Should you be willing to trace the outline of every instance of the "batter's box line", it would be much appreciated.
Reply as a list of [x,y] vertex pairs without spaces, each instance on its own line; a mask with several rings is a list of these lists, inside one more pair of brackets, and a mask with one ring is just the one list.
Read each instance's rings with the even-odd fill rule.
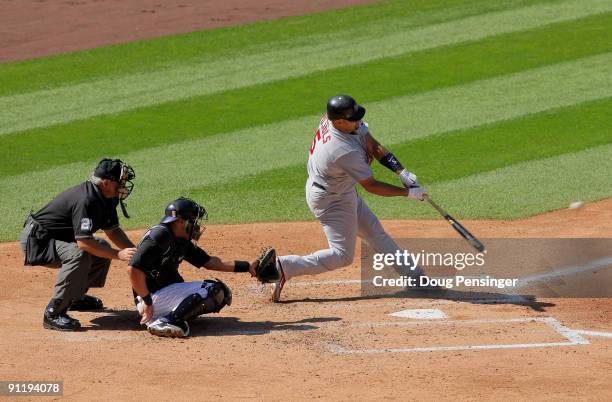
[[547,347],[572,346],[590,344],[590,342],[575,331],[565,326],[553,317],[537,317],[535,318],[524,318],[481,320],[452,320],[430,321],[393,322],[383,323],[359,323],[351,325],[354,327],[416,326],[421,325],[454,325],[477,324],[507,323],[528,322],[541,322],[546,324],[557,333],[566,339],[566,342],[551,342],[535,343],[513,344],[495,344],[473,345],[447,346],[403,348],[359,349],[351,349],[335,344],[326,342],[322,342],[323,346],[332,353],[339,354],[369,354],[392,353],[406,353],[425,352],[448,351],[483,350],[506,349],[540,348]]
[[[435,303],[453,304],[457,302],[468,302],[476,304],[482,304],[523,303],[525,304],[532,303],[532,301],[522,296],[513,294],[508,294],[500,297],[492,298],[469,299],[463,300],[450,300],[436,299]],[[307,287],[343,285],[361,285],[371,283],[369,280],[349,279],[337,279],[333,280],[307,281],[287,281],[285,286],[288,288],[291,287]],[[249,284],[249,289],[252,291],[261,292],[264,285],[259,283]],[[423,298],[427,298],[425,294]]]

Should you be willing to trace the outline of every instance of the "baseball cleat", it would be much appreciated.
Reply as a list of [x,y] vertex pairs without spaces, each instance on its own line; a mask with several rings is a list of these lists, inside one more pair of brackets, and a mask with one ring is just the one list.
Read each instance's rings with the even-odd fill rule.
[[103,303],[100,298],[95,297],[85,294],[81,298],[76,300],[71,303],[70,308],[71,311],[94,311],[103,309]]
[[63,331],[76,331],[80,330],[81,326],[79,321],[71,317],[64,312],[56,315],[52,315],[47,310],[44,315],[43,322],[43,327],[47,329]]
[[147,326],[148,332],[154,335],[162,337],[172,337],[170,338],[187,337],[190,331],[189,326],[186,321],[178,321],[174,323],[170,323],[159,319],[152,323]]
[[278,269],[280,273],[280,277],[278,281],[278,282],[272,284],[272,293],[271,298],[272,302],[276,303],[280,302],[281,293],[284,286],[286,282],[286,278],[280,262],[277,260],[278,265]]

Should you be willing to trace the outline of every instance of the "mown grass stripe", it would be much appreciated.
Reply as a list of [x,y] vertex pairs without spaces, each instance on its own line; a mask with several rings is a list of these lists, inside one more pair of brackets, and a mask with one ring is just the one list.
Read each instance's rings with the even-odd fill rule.
[[[366,104],[394,96],[424,92],[437,88],[462,84],[480,79],[514,72],[612,50],[612,41],[607,40],[612,28],[612,13],[581,20],[559,24],[533,31],[509,34],[477,42],[423,52],[325,72],[297,79],[243,89],[135,111],[31,131],[17,135],[0,136],[0,157],[7,162],[0,167],[0,177],[74,161],[91,159],[91,155],[124,153],[161,144],[187,140],[272,122],[292,119],[320,111],[329,93],[349,91]],[[409,106],[419,109],[419,105],[413,102]],[[582,74],[578,69],[571,74]],[[428,101],[426,97],[416,101]]]
[[545,25],[612,11],[612,0],[592,0],[586,5],[580,0],[568,0],[558,4],[547,4],[469,17],[454,21],[362,40],[357,47],[353,46],[356,38],[350,38],[345,42],[337,41],[298,47],[189,66],[166,69],[160,72],[138,74],[0,98],[0,135],[106,114],[117,113],[143,107],[274,81],[286,79],[338,67],[357,64],[411,52],[485,38],[494,35],[531,29]]
[[[612,53],[576,61],[436,91],[430,93],[393,99],[368,105],[368,116],[374,135],[384,143],[390,145],[428,136],[511,119],[549,109],[612,96]],[[229,180],[299,163],[305,164],[307,151],[318,115],[212,137],[135,152],[118,155],[135,166],[138,175],[137,188],[131,200],[134,218],[128,225],[135,226],[146,224],[157,214],[159,205],[188,189],[223,183]],[[11,194],[0,206],[0,228],[5,228],[5,237],[15,231],[27,210],[41,206],[60,189],[84,179],[97,161],[97,157],[87,161],[7,178],[0,180],[0,194]]]
[[[390,99],[376,111],[375,122],[370,116],[374,135],[379,132],[387,142],[396,143],[403,141],[510,119],[547,110],[605,98],[612,96],[612,52],[574,61],[531,70],[502,77],[479,81],[462,86],[446,88],[415,96]],[[385,122],[380,130],[376,128],[379,122]]]
[[[612,171],[612,145],[604,145],[583,151],[535,161],[527,162],[492,171],[479,174],[456,180],[431,186],[431,192],[440,202],[454,212],[454,216],[465,218],[485,218],[514,219],[546,212],[553,209],[566,208],[572,201],[581,200],[587,202],[612,197],[612,175],[603,173]],[[386,214],[398,216],[412,216],[410,209],[406,210],[398,204],[396,208],[389,208]],[[378,199],[374,204],[379,205]],[[417,212],[416,216],[423,216]]]
[[[601,174],[601,170],[612,169],[612,145],[605,145],[571,153],[567,153],[548,158],[528,161],[446,182],[428,184],[429,193],[454,216],[459,219],[515,219],[535,215],[559,208],[566,208],[572,201],[581,200],[587,202],[612,197],[612,176]],[[312,220],[313,216],[306,205],[303,178],[299,180],[283,175],[271,177],[262,174],[248,180],[251,187],[234,187],[235,181],[220,191],[213,187],[191,190],[188,194],[206,205],[211,217],[211,223],[237,223],[267,221],[287,221]],[[380,218],[392,219],[439,218],[438,214],[428,205],[399,197],[395,198],[379,197],[359,191]],[[266,187],[268,183],[277,178],[282,186]],[[248,200],[248,209],[241,203],[235,200]],[[449,235],[453,233],[449,227]]]
[[[373,134],[387,144],[401,143],[405,141],[515,118],[547,110],[612,96],[612,52],[575,61],[532,70],[525,72],[438,90],[423,94],[396,98],[368,105],[367,119],[370,123]],[[156,175],[152,180],[169,180],[176,175],[171,166],[180,165],[180,160],[193,160],[193,168],[205,170],[198,178],[201,184],[220,182],[259,169],[263,170],[295,163],[296,158],[307,159],[306,150],[318,119],[318,114],[274,124],[256,127],[198,140],[166,145],[152,149],[122,154],[139,165],[146,167],[155,155],[168,154],[161,160],[157,161],[156,167],[161,169],[167,176]],[[31,172],[13,178],[18,182],[27,177],[35,177],[45,172]],[[56,168],[66,173],[73,169],[72,165]],[[0,179],[0,184],[13,182],[12,178]],[[260,158],[262,162],[254,164]]]
[[[599,146],[612,143],[612,133],[609,129],[611,123],[612,97],[604,100],[549,111],[513,120],[406,142],[392,146],[392,150],[409,169],[417,173],[427,187],[522,163],[580,151]],[[211,211],[215,211],[215,220],[239,222],[243,219],[258,220],[279,220],[290,219],[294,215],[304,217],[304,185],[306,178],[305,164],[296,165],[265,171],[254,176],[237,178],[223,183],[223,193],[217,194],[217,184],[192,189],[185,194],[196,199],[205,200]],[[399,183],[397,177],[375,162],[374,167],[375,177],[391,183]],[[233,203],[232,198],[249,200],[249,211],[241,211],[241,203]],[[276,208],[267,207],[268,202],[283,205]],[[383,201],[380,211],[386,211]]]
[[[185,34],[94,49],[41,59],[0,65],[0,95],[20,93],[49,88],[111,76],[123,75],[174,67],[180,65],[214,61],[224,58],[250,55],[258,53],[290,48],[307,44],[323,43],[348,38],[379,37],[391,32],[396,32],[488,12],[505,10],[538,3],[552,3],[560,0],[500,0],[493,2],[486,0],[395,0],[309,15]],[[331,25],[324,21],[335,21]]]

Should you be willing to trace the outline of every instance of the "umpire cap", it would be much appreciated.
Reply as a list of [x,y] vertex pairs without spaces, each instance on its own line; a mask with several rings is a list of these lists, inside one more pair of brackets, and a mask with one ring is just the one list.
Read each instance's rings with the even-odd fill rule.
[[[118,182],[123,179],[128,180],[132,180],[135,176],[133,169],[126,164],[120,159],[111,159],[105,158],[100,161],[94,171],[94,176],[95,176],[101,179],[106,179]],[[126,171],[127,175],[124,175],[124,167],[127,167]],[[122,177],[122,175],[126,176],[128,177]]]
[[351,121],[359,121],[365,116],[366,109],[358,104],[353,97],[346,95],[336,95],[328,100],[327,105],[327,113],[328,119],[333,120],[343,119]]

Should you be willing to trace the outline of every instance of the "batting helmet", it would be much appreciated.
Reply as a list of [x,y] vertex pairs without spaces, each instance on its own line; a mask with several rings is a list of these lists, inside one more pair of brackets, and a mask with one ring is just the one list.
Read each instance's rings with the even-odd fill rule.
[[343,119],[351,121],[358,121],[362,119],[365,114],[366,109],[358,104],[353,97],[346,95],[336,95],[328,100],[327,105],[327,115],[330,120],[334,120]]

